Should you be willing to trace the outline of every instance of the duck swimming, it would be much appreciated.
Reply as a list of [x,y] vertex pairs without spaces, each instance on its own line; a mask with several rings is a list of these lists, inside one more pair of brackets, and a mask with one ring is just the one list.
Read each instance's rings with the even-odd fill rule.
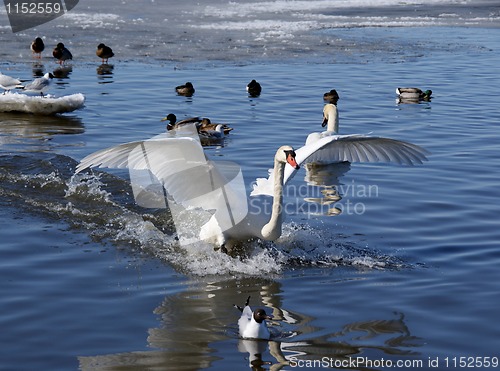
[[331,103],[336,104],[339,99],[339,96],[336,90],[334,89],[333,89],[328,92],[324,93],[323,97],[324,101]]
[[195,123],[198,133],[213,131],[217,131],[217,126],[220,125],[224,135],[228,135],[227,134],[234,129],[228,126],[229,125],[223,124],[211,123],[210,119],[206,118],[194,117],[188,118],[178,121],[176,115],[172,113],[170,113],[160,121],[169,121],[167,124],[167,130],[172,130],[180,127],[184,125],[189,124]]
[[405,100],[430,101],[432,93],[432,90],[428,90],[422,91],[421,89],[417,88],[398,88],[397,87],[396,92],[400,99]]
[[246,90],[251,97],[256,97],[260,95],[262,90],[261,85],[254,79],[247,85]]
[[187,82],[183,85],[180,85],[175,88],[176,91],[178,95],[187,96],[185,97],[190,97],[195,93],[195,89],[192,83],[191,82]]

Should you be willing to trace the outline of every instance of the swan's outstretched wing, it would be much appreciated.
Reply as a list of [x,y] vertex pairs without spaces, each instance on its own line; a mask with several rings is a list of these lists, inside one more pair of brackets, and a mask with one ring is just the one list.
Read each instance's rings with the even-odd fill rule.
[[199,142],[199,138],[196,127],[193,123],[192,125],[184,125],[180,128],[163,133],[145,141],[139,141],[122,144],[95,152],[82,159],[76,168],[76,174],[87,168],[91,167],[126,168],[138,170],[147,169],[149,165],[143,160],[146,159],[137,152],[135,157],[134,163],[134,157],[130,158],[131,152],[140,148],[144,148],[144,143],[148,142],[161,141],[174,138],[188,138],[195,142]]
[[326,163],[345,162],[380,162],[393,163],[403,165],[409,165],[422,164],[422,162],[427,160],[426,155],[429,152],[417,145],[402,141],[388,138],[376,137],[355,134],[353,135],[337,135],[327,136],[322,138],[316,142],[304,146],[296,150],[296,159],[299,164],[310,162]]
[[[333,135],[323,137],[296,150],[296,160],[299,165],[313,162],[323,164],[328,164],[340,162],[378,162],[393,163],[403,165],[410,165],[420,164],[427,159],[425,155],[429,153],[421,147],[410,143],[392,139],[355,134],[353,135]],[[257,179],[257,182],[251,195],[263,194],[272,195],[272,187],[273,181],[272,173],[268,179]],[[293,177],[297,170],[290,166],[286,166],[284,176],[284,185]]]
[[187,137],[179,137],[163,134],[148,140],[129,143],[120,145],[96,152],[84,158],[77,168],[77,172],[91,166],[122,168],[128,168],[136,201],[143,206],[150,207],[166,207],[165,192],[169,197],[168,201],[172,200],[187,209],[194,208],[200,208],[211,211],[215,215],[220,228],[224,230],[233,226],[243,219],[247,213],[246,191],[240,167],[236,163],[217,161],[211,161],[205,156],[196,131],[195,138]]
[[[314,163],[327,164],[341,162],[348,162],[353,163],[357,162],[374,163],[378,162],[412,166],[416,164],[422,164],[427,158],[428,151],[417,145],[410,143],[393,139],[380,137],[373,137],[356,134],[354,135],[338,135],[326,136],[315,142],[304,146],[296,150],[296,160],[299,165],[307,163]],[[291,167],[285,167],[284,185],[293,176],[296,170]]]

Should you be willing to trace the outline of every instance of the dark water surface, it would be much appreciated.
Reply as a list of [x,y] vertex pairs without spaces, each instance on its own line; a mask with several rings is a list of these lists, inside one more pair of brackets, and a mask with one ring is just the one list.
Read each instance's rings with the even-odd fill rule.
[[[0,370],[43,370],[246,369],[257,351],[263,360],[288,369],[306,369],[305,361],[342,360],[359,356],[371,361],[407,362],[398,368],[431,369],[428,361],[437,359],[441,368],[455,369],[452,357],[498,357],[498,320],[500,265],[498,205],[500,170],[498,140],[499,32],[496,28],[431,28],[376,28],[365,34],[366,48],[350,63],[324,63],[314,58],[263,63],[188,64],[116,60],[104,75],[97,63],[76,61],[65,70],[68,78],[57,78],[51,93],[58,95],[81,92],[86,95],[86,107],[58,118],[0,113],[0,258],[0,338],[2,346]],[[202,115],[235,127],[223,145],[206,148],[209,155],[237,162],[242,166],[247,184],[257,177],[265,176],[277,147],[283,144],[302,145],[308,133],[321,130],[322,93],[334,87],[338,89],[341,133],[367,133],[410,141],[430,150],[429,162],[417,167],[357,164],[298,172],[285,199],[288,215],[282,238],[275,243],[253,243],[250,256],[244,259],[227,257],[204,245],[185,251],[176,241],[171,217],[162,210],[143,209],[134,204],[126,171],[105,169],[73,177],[75,164],[88,153],[119,143],[149,138],[165,129],[159,120],[170,111],[181,117]],[[231,305],[244,302],[247,296],[276,316],[271,326],[274,336],[271,342],[242,342],[237,335],[238,312]],[[344,212],[334,218],[320,214],[327,211],[303,199],[322,195],[317,184],[336,185],[343,197],[336,205]],[[396,104],[395,87],[405,85],[433,89],[433,100],[419,104]],[[37,70],[52,71],[56,65],[48,57],[39,64],[3,62],[1,71],[28,80]],[[197,90],[192,99],[174,95],[174,86],[192,80]],[[263,95],[249,99],[244,86],[254,77],[263,84]],[[354,369],[389,369],[388,365],[363,363]],[[374,40],[385,40],[387,47],[371,50]],[[422,33],[433,36],[421,48]],[[285,360],[302,360],[299,368]]]

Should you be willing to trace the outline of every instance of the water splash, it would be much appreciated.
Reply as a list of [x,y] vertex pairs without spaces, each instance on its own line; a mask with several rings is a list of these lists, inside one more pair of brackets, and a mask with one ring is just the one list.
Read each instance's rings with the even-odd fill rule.
[[27,156],[20,155],[3,157],[4,166],[0,171],[0,198],[9,200],[25,208],[27,212],[64,220],[75,230],[84,230],[98,243],[109,243],[130,248],[130,252],[140,251],[173,266],[182,273],[202,276],[211,275],[241,275],[260,276],[279,274],[285,270],[300,267],[327,267],[350,266],[365,269],[398,269],[403,264],[393,257],[381,254],[368,248],[360,248],[358,243],[343,235],[317,226],[288,222],[284,224],[282,237],[274,242],[255,240],[245,243],[241,255],[231,256],[223,253],[213,246],[203,241],[184,246],[180,244],[175,232],[175,227],[168,209],[144,209],[135,205],[128,180],[103,172],[94,172],[74,175],[75,161],[65,156],[57,155],[38,154]]

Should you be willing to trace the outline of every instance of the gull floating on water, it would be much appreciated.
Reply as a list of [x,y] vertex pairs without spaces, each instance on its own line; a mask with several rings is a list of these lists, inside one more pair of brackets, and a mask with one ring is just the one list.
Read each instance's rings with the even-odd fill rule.
[[238,309],[242,312],[240,319],[238,321],[239,330],[239,334],[242,338],[247,339],[261,339],[266,340],[270,339],[270,334],[269,330],[265,321],[267,319],[272,319],[272,316],[267,315],[263,309],[257,309],[253,312],[249,305],[250,295],[245,304],[244,308],[234,305]]
[[32,52],[36,58],[41,58],[41,54],[43,51],[45,47],[43,40],[39,37],[37,37],[31,44],[31,48]]
[[24,89],[25,92],[33,92],[40,93],[41,96],[43,96],[45,91],[48,89],[51,82],[54,77],[55,76],[51,73],[47,73],[40,77],[35,79],[30,83],[25,86]]
[[66,60],[72,60],[72,56],[71,52],[67,49],[63,43],[58,43],[56,47],[54,48],[53,53],[53,57],[57,59],[59,64],[63,64]]

